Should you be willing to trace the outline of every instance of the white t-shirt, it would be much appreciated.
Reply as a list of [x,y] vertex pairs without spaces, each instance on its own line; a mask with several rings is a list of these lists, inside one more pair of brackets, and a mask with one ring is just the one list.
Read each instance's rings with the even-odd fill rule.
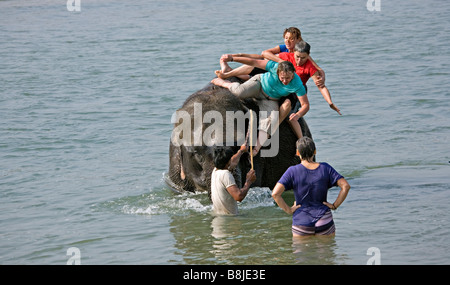
[[238,210],[237,201],[231,196],[227,190],[227,188],[231,186],[236,184],[235,180],[232,174],[229,170],[223,170],[214,168],[211,179],[211,200],[212,198],[214,212],[217,214],[234,215],[238,214]]

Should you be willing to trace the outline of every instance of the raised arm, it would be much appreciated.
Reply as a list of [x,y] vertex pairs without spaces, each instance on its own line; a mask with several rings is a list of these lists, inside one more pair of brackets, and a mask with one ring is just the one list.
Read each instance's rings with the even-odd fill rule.
[[229,165],[228,169],[231,170],[235,169],[238,164],[241,157],[243,153],[247,152],[248,147],[246,143],[244,143],[240,148],[237,153],[232,156],[230,162],[230,167]]

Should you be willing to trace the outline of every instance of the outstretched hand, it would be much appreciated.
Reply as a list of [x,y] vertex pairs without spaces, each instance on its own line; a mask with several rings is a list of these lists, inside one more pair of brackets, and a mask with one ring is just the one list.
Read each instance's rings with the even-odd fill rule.
[[343,115],[340,113],[340,109],[333,103],[329,105],[331,109],[335,110],[339,115]]

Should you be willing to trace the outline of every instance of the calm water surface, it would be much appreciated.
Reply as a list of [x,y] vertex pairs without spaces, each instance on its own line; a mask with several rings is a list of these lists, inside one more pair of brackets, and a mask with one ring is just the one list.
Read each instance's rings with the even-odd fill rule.
[[[450,66],[450,1],[381,1],[381,11],[368,12],[365,1],[317,1],[305,3],[283,1],[272,4],[255,0],[222,2],[210,1],[131,1],[81,0],[81,12],[68,12],[65,1],[0,0],[0,264],[66,264],[70,247],[79,248],[82,264],[365,264],[372,256],[367,254],[368,248],[379,248],[381,264],[450,264],[449,220],[450,156],[449,74]],[[168,166],[168,148],[171,130],[170,117],[190,94],[203,87],[212,79],[221,54],[231,52],[256,53],[282,43],[282,32],[288,26],[297,26],[312,47],[311,55],[326,72],[326,82],[334,101],[344,115],[340,117],[329,108],[315,87],[309,83],[311,111],[305,116],[318,147],[318,160],[328,162],[347,178],[352,188],[347,200],[334,214],[337,230],[335,239],[311,239],[293,243],[290,231],[291,218],[275,206],[267,188],[254,188],[240,205],[241,215],[234,217],[214,217],[206,194],[174,194],[162,181]],[[330,191],[329,200],[333,201],[339,191],[335,188]],[[293,199],[292,193],[287,193],[286,199]]]

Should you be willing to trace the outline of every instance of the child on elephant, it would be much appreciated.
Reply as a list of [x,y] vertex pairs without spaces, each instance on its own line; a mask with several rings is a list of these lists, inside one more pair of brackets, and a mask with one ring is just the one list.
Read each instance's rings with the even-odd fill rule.
[[248,172],[246,177],[246,181],[243,187],[239,189],[236,184],[235,180],[229,168],[234,168],[237,164],[242,154],[247,151],[247,145],[244,143],[235,155],[231,149],[232,148],[218,147],[214,150],[214,155],[213,159],[215,167],[211,175],[211,199],[213,203],[213,208],[215,213],[221,215],[234,215],[238,214],[237,201],[242,201],[246,196],[251,185],[256,179],[255,171],[253,169]]

